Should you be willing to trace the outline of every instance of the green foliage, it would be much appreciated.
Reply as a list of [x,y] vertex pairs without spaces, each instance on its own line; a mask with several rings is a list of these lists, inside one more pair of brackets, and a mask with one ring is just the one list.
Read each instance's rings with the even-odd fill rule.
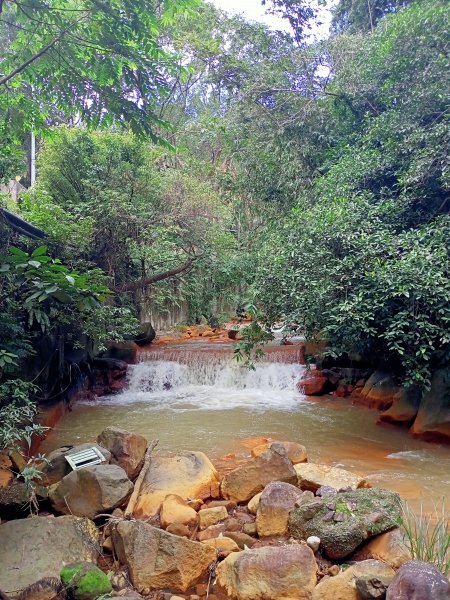
[[442,65],[446,60],[446,19],[449,5],[437,1],[430,3],[419,3],[382,20],[374,33],[366,36],[342,36],[331,41],[330,54],[337,67],[333,79],[326,91],[329,97],[322,101],[334,123],[334,145],[323,156],[322,175],[315,178],[313,189],[304,191],[288,218],[275,227],[268,225],[261,239],[257,280],[259,299],[269,321],[283,318],[310,337],[322,337],[328,340],[336,354],[354,352],[385,364],[410,382],[429,387],[432,371],[450,362],[450,340],[448,333],[450,317],[448,187],[448,77],[443,74]]
[[413,559],[428,562],[433,564],[447,577],[450,572],[450,526],[445,501],[443,498],[441,506],[435,506],[434,512],[430,514],[425,513],[422,505],[419,513],[415,513],[405,501],[402,505],[402,515],[400,523],[405,533],[407,546]]
[[[167,90],[165,76],[178,68],[176,58],[158,42],[161,26],[172,22],[177,14],[191,11],[196,4],[195,0],[167,0],[160,6],[151,1],[119,0],[106,3],[89,0],[78,0],[74,4],[65,0],[51,0],[45,4],[32,2],[26,5],[14,0],[2,4],[2,32],[5,36],[0,77],[0,112],[6,131],[16,135],[30,128],[45,132],[49,119],[57,122],[78,115],[81,121],[95,127],[126,123],[135,131],[156,135],[156,129],[164,125],[156,113],[157,103]],[[50,84],[58,80],[57,87]]]
[[41,426],[33,423],[33,419],[36,413],[36,406],[32,398],[38,389],[32,384],[19,379],[11,379],[0,384],[0,449],[3,450],[13,448],[21,452],[23,443],[30,447],[33,435],[41,435],[47,428]]

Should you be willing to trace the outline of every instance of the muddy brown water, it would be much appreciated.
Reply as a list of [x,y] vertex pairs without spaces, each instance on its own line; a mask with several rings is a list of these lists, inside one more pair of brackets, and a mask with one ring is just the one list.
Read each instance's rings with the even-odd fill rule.
[[230,463],[247,455],[253,438],[265,437],[299,442],[307,446],[309,462],[321,462],[340,467],[367,477],[370,483],[397,491],[418,511],[422,505],[428,511],[450,495],[450,448],[413,439],[406,430],[376,426],[377,413],[364,407],[353,406],[349,400],[331,397],[307,398],[298,393],[297,384],[305,368],[297,363],[299,350],[294,347],[272,349],[253,372],[238,366],[231,358],[229,347],[218,347],[203,343],[163,347],[140,354],[141,362],[130,367],[128,388],[117,395],[77,403],[71,412],[64,415],[40,448],[44,453],[63,445],[93,441],[105,426],[114,425],[145,435],[149,440],[159,439],[158,451],[202,450],[222,468],[228,463],[220,457],[230,455]]

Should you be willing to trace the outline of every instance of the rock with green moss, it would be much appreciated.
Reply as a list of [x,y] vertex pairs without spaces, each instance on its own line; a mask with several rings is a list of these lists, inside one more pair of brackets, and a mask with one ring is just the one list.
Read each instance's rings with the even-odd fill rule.
[[60,577],[62,582],[70,593],[71,597],[77,600],[94,600],[100,596],[111,593],[112,589],[111,583],[107,576],[98,567],[91,563],[87,562],[81,562],[68,565],[61,570]]
[[379,488],[370,488],[338,493],[335,497],[316,498],[310,502],[303,504],[290,513],[290,534],[297,539],[306,539],[310,536],[318,536],[321,541],[321,546],[330,559],[341,559],[350,555],[364,540],[384,532],[397,526],[400,519],[401,509],[399,496],[395,492]]

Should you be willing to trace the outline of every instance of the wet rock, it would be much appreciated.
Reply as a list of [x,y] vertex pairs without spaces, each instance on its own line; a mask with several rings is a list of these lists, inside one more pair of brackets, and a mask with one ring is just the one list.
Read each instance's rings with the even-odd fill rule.
[[237,502],[247,502],[260,491],[262,491],[267,484],[273,481],[280,481],[293,484],[297,484],[297,475],[284,447],[279,444],[274,442],[269,449],[253,459],[225,475],[221,488],[223,496],[227,499],[231,499]]
[[112,456],[111,462],[118,465],[124,469],[129,479],[135,479],[138,475],[143,463],[148,444],[147,440],[141,435],[129,432],[118,427],[110,426],[105,429],[97,438],[98,443],[103,447],[109,450]]
[[[289,459],[293,464],[297,464],[307,462],[307,452],[305,446],[298,443],[286,441],[277,441],[276,444],[280,444],[286,451]],[[252,449],[251,453],[253,457],[259,456],[261,454],[271,447],[274,442],[265,442],[267,443],[258,446]]]
[[[291,512],[290,517],[290,534],[297,539],[306,539],[310,536],[318,536],[321,540],[321,546],[330,559],[340,559],[349,556],[364,540],[396,527],[401,511],[399,497],[396,493],[379,488],[371,488],[339,493],[334,499],[331,508],[327,506],[331,501],[326,498],[302,505]],[[343,521],[334,520],[334,514],[343,514]],[[331,512],[332,518],[327,518]]]
[[312,594],[312,600],[363,600],[358,594],[355,581],[359,578],[367,577],[372,578],[386,578],[389,580],[393,578],[395,573],[392,568],[381,561],[367,560],[356,564],[334,576],[323,580],[317,585]]
[[257,513],[258,508],[262,492],[260,492],[251,498],[247,506],[248,511],[253,515],[256,515]]
[[49,453],[46,457],[49,463],[43,463],[39,465],[39,468],[42,472],[42,485],[49,486],[58,482],[73,471],[66,459],[66,456],[70,456],[84,450],[95,447],[100,451],[105,458],[105,462],[101,464],[108,464],[111,460],[111,453],[106,449],[95,443],[87,443],[74,446],[65,446],[57,449]]
[[261,600],[268,598],[275,600],[286,598],[309,598],[316,583],[317,566],[313,553],[307,546],[299,545],[288,545],[290,546],[263,547],[230,554],[217,568],[217,583],[232,600]]
[[420,404],[420,408],[411,430],[414,436],[419,437],[427,441],[442,443],[450,443],[450,412],[449,408],[450,388],[450,368],[444,368],[435,372],[432,378],[430,391],[426,392]]
[[149,344],[156,338],[156,333],[151,323],[149,322],[145,322],[140,325],[138,334],[134,340],[138,346],[144,346]]
[[380,415],[379,420],[381,422],[403,425],[411,424],[416,416],[418,411],[421,399],[422,393],[421,389],[417,386],[413,386],[406,388],[401,388],[398,394],[395,395],[392,405]]
[[80,562],[67,565],[62,568],[60,575],[61,580],[66,589],[70,591],[72,597],[76,600],[93,600],[102,595],[112,593],[112,585],[106,574],[95,565],[89,562]]
[[379,371],[375,371],[369,378],[362,389],[358,390],[358,394],[353,396],[355,404],[361,404],[370,408],[374,408],[380,410],[387,410],[399,396],[401,392],[401,388],[396,383],[390,373]]
[[200,530],[206,529],[209,527],[217,524],[221,521],[227,519],[228,515],[227,509],[223,505],[218,507],[210,508],[201,510],[198,512],[199,526]]
[[313,370],[302,377],[298,384],[298,388],[300,392],[307,396],[317,396],[322,395],[334,388],[332,386],[330,389],[328,379],[320,370]]
[[302,494],[301,490],[288,483],[278,482],[270,482],[264,489],[261,495],[257,512],[256,521],[257,534],[261,537],[265,537],[283,535],[287,533],[288,527],[289,513],[295,506],[296,502]]
[[64,564],[70,563],[81,560],[96,562],[99,550],[97,541],[98,533],[94,523],[88,519],[78,518],[71,515],[61,517],[37,517],[6,522],[0,526],[0,589],[7,593],[24,588],[46,577],[59,577],[60,571]]
[[448,579],[440,573],[438,569],[431,564],[419,561],[409,561],[400,568],[390,585],[387,592],[386,600],[449,600],[450,596],[450,583]]
[[117,525],[112,535],[115,551],[120,561],[127,566],[133,584],[139,592],[150,589],[170,589],[176,592],[185,592],[205,575],[209,566],[216,559],[216,553],[214,549],[203,544],[170,534],[141,521],[123,521]]
[[49,496],[52,506],[57,512],[92,518],[98,514],[108,512],[122,505],[132,492],[133,485],[122,468],[116,465],[96,465],[77,470],[64,477],[60,482],[50,487]]
[[162,502],[168,494],[175,494],[186,500],[190,498],[205,498],[218,496],[219,476],[216,470],[204,453],[200,452],[184,452],[171,457],[155,456],[152,460],[143,482],[137,503],[134,512],[134,517],[143,518],[154,516],[159,510]]
[[355,489],[366,486],[366,482],[363,478],[353,474],[343,469],[321,464],[309,463],[299,464],[294,466],[298,479],[298,485],[301,489],[316,492],[320,487],[327,486],[338,490],[348,488]]
[[394,568],[397,569],[412,558],[406,544],[404,536],[401,530],[397,528],[382,534],[376,536],[356,551],[352,558],[357,561],[371,559],[382,560]]
[[191,525],[195,525],[198,521],[198,517],[197,513],[193,508],[189,507],[185,501],[181,497],[174,494],[171,494],[166,497],[162,503],[160,513],[161,526],[165,529],[170,525],[174,524]]

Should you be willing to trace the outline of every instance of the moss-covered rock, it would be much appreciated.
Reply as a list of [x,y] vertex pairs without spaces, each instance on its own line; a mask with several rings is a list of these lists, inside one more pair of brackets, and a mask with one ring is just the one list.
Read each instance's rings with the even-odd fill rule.
[[293,537],[299,539],[306,539],[310,536],[318,536],[321,540],[321,546],[329,557],[333,559],[340,559],[349,556],[364,540],[393,528],[397,526],[400,518],[400,499],[396,493],[380,488],[370,488],[338,493],[335,497],[316,498],[311,502],[303,504],[292,512],[290,516],[290,532]]
[[107,576],[98,567],[91,563],[85,562],[66,565],[61,571],[60,575],[62,583],[69,591],[72,597],[77,600],[94,600],[101,595],[110,593],[112,589],[111,583]]

